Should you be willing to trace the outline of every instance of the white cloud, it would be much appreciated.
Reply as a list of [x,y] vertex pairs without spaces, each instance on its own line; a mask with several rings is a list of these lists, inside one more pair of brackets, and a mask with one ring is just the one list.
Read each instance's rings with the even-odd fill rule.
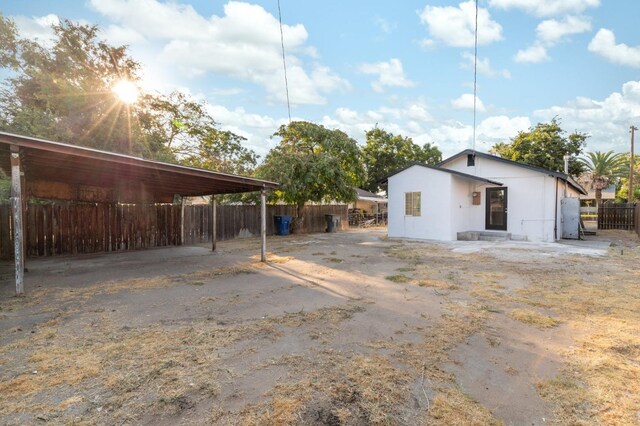
[[535,42],[527,48],[519,50],[514,57],[514,61],[522,63],[538,63],[550,60],[548,53],[549,48],[566,39],[571,35],[579,34],[584,32],[591,31],[591,21],[589,17],[579,16],[566,16],[561,20],[551,19],[545,20],[539,23],[536,29],[537,38]]
[[[475,148],[478,150],[488,152],[493,145],[499,142],[506,142],[517,135],[519,131],[526,130],[532,126],[528,117],[519,116],[511,118],[507,116],[502,115],[489,117],[481,121],[476,128],[476,139]],[[443,153],[444,157],[450,156],[464,149],[471,148],[473,144],[473,126],[456,121],[450,120],[444,122],[438,123],[431,128],[424,137],[438,144]]]
[[397,24],[394,22],[390,22],[387,20],[383,18],[376,18],[374,22],[377,27],[384,33],[386,34],[390,34],[397,28]]
[[[473,130],[472,126],[455,121],[435,121],[429,112],[426,104],[420,99],[400,107],[380,107],[374,110],[358,111],[343,107],[335,109],[333,113],[324,116],[316,122],[325,126],[342,130],[362,144],[365,142],[365,132],[377,126],[395,134],[411,137],[418,144],[431,143],[439,146],[446,157],[471,146]],[[207,105],[208,111],[221,125],[224,130],[229,130],[246,138],[245,146],[254,150],[263,158],[278,142],[270,137],[280,125],[288,123],[285,118],[277,119],[270,116],[252,113],[242,108],[231,109],[220,105]],[[482,121],[477,126],[477,149],[488,151],[493,144],[514,137],[518,131],[528,129],[531,125],[527,117],[492,116]]]
[[118,25],[109,25],[106,29],[101,32],[102,37],[106,40],[111,44],[120,45],[129,45],[145,41],[145,37],[134,29],[120,26]]
[[[260,6],[242,2],[231,1],[224,5],[224,14],[207,18],[199,14],[192,6],[171,2],[163,3],[157,0],[89,0],[94,9],[115,22],[120,32],[133,31],[148,40],[155,40],[165,43],[160,57],[165,65],[177,65],[179,70],[188,76],[197,76],[212,72],[255,83],[264,87],[271,99],[282,101],[286,99],[280,40],[280,29],[278,20]],[[315,63],[307,66],[302,59],[302,55],[313,58],[317,56],[316,50],[307,44],[308,33],[302,24],[282,26],[284,42],[287,53],[287,70],[291,103],[297,104],[322,104],[326,102],[324,95],[337,90],[349,89],[349,83],[325,66]]]
[[[491,66],[489,58],[480,58],[479,56],[477,63],[477,70],[479,74],[490,77],[496,77],[498,76],[507,79],[511,78],[511,74],[507,69],[497,70]],[[474,65],[474,55],[469,52],[462,52],[462,58],[466,60],[466,62],[461,63],[461,67],[468,69],[473,69]]]
[[378,79],[372,83],[372,88],[377,92],[383,92],[385,87],[411,87],[416,86],[414,82],[408,79],[405,75],[401,61],[395,58],[393,58],[386,62],[370,63],[360,65],[359,69],[363,74],[377,75]]
[[588,46],[589,51],[598,54],[611,62],[636,68],[640,68],[640,46],[632,47],[625,44],[624,43],[616,44],[615,34],[611,30],[605,29],[600,29],[591,41]]
[[246,138],[248,140],[242,144],[253,150],[263,158],[267,154],[269,150],[275,146],[277,142],[271,139],[271,135],[277,130],[280,125],[288,123],[286,119],[276,119],[266,115],[262,115],[248,112],[243,108],[228,109],[227,107],[220,105],[213,105],[207,104],[207,110],[211,115],[219,124],[221,129],[230,131]]
[[[474,95],[469,93],[462,95],[458,98],[451,101],[452,106],[457,109],[468,110],[473,110],[474,104]],[[475,98],[476,104],[476,110],[480,112],[487,111],[482,101],[476,96]]]
[[395,134],[412,137],[416,143],[422,144],[427,141],[426,128],[433,120],[425,103],[419,100],[400,107],[381,107],[375,110],[369,110],[365,112],[360,112],[347,108],[337,108],[332,115],[324,115],[320,123],[329,128],[339,128],[361,143],[365,142],[365,132],[377,126]]
[[588,8],[600,6],[600,0],[489,0],[489,5],[492,7],[506,9],[520,9],[528,13],[538,16],[551,16],[563,14],[573,14],[580,13]]
[[491,140],[495,142],[501,141],[505,141],[516,136],[518,132],[527,130],[532,126],[529,117],[519,116],[511,118],[503,115],[486,118],[480,123],[477,129],[477,133],[485,140]]
[[[421,11],[419,15],[422,22],[427,25],[429,33],[432,37],[443,42],[447,45],[457,47],[473,47],[475,35],[475,5],[474,1],[461,2],[458,7],[447,6],[441,7],[428,5]],[[502,28],[500,24],[492,20],[487,9],[483,8],[479,8],[478,15],[478,44],[488,44],[502,39]]]
[[591,31],[591,22],[590,18],[582,16],[566,16],[563,20],[559,21],[560,20],[551,19],[543,21],[537,26],[536,31],[538,39],[539,40],[547,45],[553,45],[565,37],[571,35]]
[[540,44],[534,44],[526,49],[518,51],[514,58],[515,61],[521,63],[537,63],[547,61],[550,59],[547,53],[547,48]]
[[245,92],[245,90],[240,88],[234,88],[236,87],[232,88],[218,88],[212,89],[210,93],[215,97],[219,97],[234,96]]
[[579,97],[563,106],[556,106],[535,111],[534,115],[545,121],[547,121],[558,115],[562,120],[562,127],[570,132],[576,130],[593,135],[587,142],[590,150],[608,150],[623,151],[628,150],[628,144],[629,138],[628,134],[629,126],[640,124],[640,81],[630,81],[623,84],[621,91],[612,93],[603,100],[596,100],[584,97]]
[[421,39],[419,43],[420,47],[421,47],[424,49],[431,49],[435,47],[437,45],[436,44],[435,40],[431,39]]
[[[337,108],[333,114],[324,116],[320,123],[327,127],[341,129],[364,144],[364,133],[376,125],[392,133],[410,137],[418,144],[422,145],[427,142],[439,146],[445,156],[449,156],[472,146],[473,126],[452,120],[437,121],[427,112],[426,105],[420,101],[401,108],[381,107],[374,111],[360,112],[346,108]],[[480,122],[477,127],[476,148],[480,150],[488,151],[493,144],[515,137],[519,131],[526,130],[532,126],[528,117],[510,117],[501,115],[489,117]]]
[[11,18],[16,25],[21,37],[24,38],[40,42],[47,46],[52,44],[54,37],[54,33],[52,26],[60,23],[60,20],[56,14],[50,14],[49,15],[38,17],[15,16]]

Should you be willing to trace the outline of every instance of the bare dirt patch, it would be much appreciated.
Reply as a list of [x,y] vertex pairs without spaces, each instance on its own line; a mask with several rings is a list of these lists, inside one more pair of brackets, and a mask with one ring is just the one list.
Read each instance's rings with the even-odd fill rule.
[[32,261],[27,279],[27,298],[12,298],[10,278],[2,281],[0,305],[0,423],[163,424],[447,425],[452,424],[637,424],[640,411],[640,336],[638,332],[640,301],[637,290],[639,255],[638,240],[615,232],[616,245],[608,250],[527,243],[438,243],[390,240],[378,230],[269,239],[269,265],[258,262],[256,239],[222,242],[216,255],[203,249],[153,251],[101,257]]

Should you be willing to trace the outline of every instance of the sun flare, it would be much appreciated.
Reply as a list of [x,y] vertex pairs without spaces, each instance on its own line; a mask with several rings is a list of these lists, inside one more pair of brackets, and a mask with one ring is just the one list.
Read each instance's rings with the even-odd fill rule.
[[137,86],[130,81],[126,80],[119,80],[113,87],[113,91],[121,101],[127,104],[132,104],[138,99],[139,93]]

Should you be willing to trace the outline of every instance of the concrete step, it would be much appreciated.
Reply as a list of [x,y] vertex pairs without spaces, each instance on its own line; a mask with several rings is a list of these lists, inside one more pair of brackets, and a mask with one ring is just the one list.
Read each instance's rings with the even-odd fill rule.
[[462,232],[457,232],[457,240],[464,241],[507,241],[511,239],[511,234],[507,232],[493,231],[466,231]]
[[480,241],[506,241],[509,239],[504,236],[486,236],[480,235],[478,239]]

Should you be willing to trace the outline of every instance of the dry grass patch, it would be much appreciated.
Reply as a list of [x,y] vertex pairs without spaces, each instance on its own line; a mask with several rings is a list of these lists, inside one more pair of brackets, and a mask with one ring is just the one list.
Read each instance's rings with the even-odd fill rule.
[[520,322],[540,328],[549,328],[557,326],[559,323],[556,319],[539,313],[539,312],[529,309],[514,309],[506,313],[509,317]]
[[[221,366],[217,351],[240,341],[267,339],[273,341],[281,337],[285,328],[296,328],[304,325],[321,327],[325,334],[338,329],[339,324],[365,309],[353,303],[345,306],[335,306],[309,312],[299,312],[276,317],[221,325],[205,320],[194,320],[190,326],[175,327],[163,325],[135,328],[115,326],[104,313],[99,321],[100,327],[61,318],[39,326],[35,333],[0,348],[0,358],[10,360],[0,373],[0,418],[9,419],[24,414],[36,414],[45,420],[66,423],[80,419],[89,423],[135,423],[149,413],[156,415],[177,415],[193,407],[202,400],[214,398],[220,390],[220,374],[229,374]],[[275,425],[285,417],[275,416]]]
[[503,425],[503,422],[493,417],[490,411],[479,403],[468,396],[458,387],[444,389],[435,397],[429,412],[431,418],[428,424],[433,425],[443,425],[470,426]]
[[428,287],[437,288],[441,289],[454,290],[459,288],[459,286],[450,282],[441,280],[431,279],[422,279],[418,281],[417,280],[417,284],[422,287]]
[[[42,327],[32,336],[5,346],[0,351],[3,357],[23,357],[27,359],[25,371],[21,364],[10,365],[0,379],[0,416],[37,411],[45,419],[57,418],[70,406],[87,421],[111,421],[135,419],[149,411],[175,413],[190,407],[200,400],[217,394],[219,367],[217,350],[237,341],[260,335],[268,337],[276,333],[271,324],[257,322],[223,327],[204,321],[193,327],[166,327],[154,326],[141,329],[117,328],[104,319],[99,329],[87,330],[81,333],[66,332],[58,324]],[[74,390],[66,406],[57,404],[56,399],[68,393],[70,389]]]
[[[452,409],[464,409],[470,417],[482,412],[484,417],[478,417],[480,423],[490,418],[479,404],[469,399],[450,399],[454,394],[447,390],[455,378],[443,368],[450,360],[448,352],[481,328],[486,318],[485,312],[476,307],[450,304],[447,312],[437,324],[426,329],[421,343],[404,343],[388,340],[369,342],[365,347],[378,353],[366,355],[340,352],[329,350],[314,354],[282,357],[267,364],[284,365],[297,381],[278,384],[269,394],[270,401],[248,407],[243,413],[242,423],[252,425],[319,424],[339,425],[348,424],[396,425],[401,424],[444,424],[446,419],[454,420],[463,418],[465,413],[454,417],[447,414],[444,408],[437,408],[441,421],[430,418],[427,410],[428,404],[421,391],[416,393],[416,384],[422,380],[424,386],[440,388],[442,403]],[[423,411],[422,417],[407,421],[402,414],[416,409],[415,404],[419,404]],[[317,321],[326,321],[320,316]],[[290,324],[296,326],[296,320]]]
[[640,319],[640,295],[638,291],[637,267],[640,253],[632,255],[626,254],[613,259],[608,265],[615,266],[614,273],[600,272],[596,269],[589,275],[589,282],[576,275],[558,276],[552,281],[535,277],[539,284],[519,291],[519,295],[530,302],[542,301],[557,312],[561,319],[577,332],[573,349],[565,353],[568,364],[557,378],[539,384],[540,394],[557,405],[556,417],[560,424],[609,424],[632,425],[638,424],[640,409],[640,335],[637,330]]
[[393,274],[395,275],[390,275],[385,277],[385,279],[396,283],[406,283],[411,282],[411,278],[403,274]]
[[401,424],[400,413],[409,399],[409,384],[412,378],[407,370],[394,365],[389,357],[377,355],[371,356],[352,356],[332,351],[325,351],[311,361],[308,357],[296,357],[282,360],[287,363],[295,362],[294,369],[304,373],[304,377],[296,382],[279,384],[270,393],[270,401],[251,406],[243,411],[243,424],[252,425],[327,424],[331,425],[348,424],[392,425]]

